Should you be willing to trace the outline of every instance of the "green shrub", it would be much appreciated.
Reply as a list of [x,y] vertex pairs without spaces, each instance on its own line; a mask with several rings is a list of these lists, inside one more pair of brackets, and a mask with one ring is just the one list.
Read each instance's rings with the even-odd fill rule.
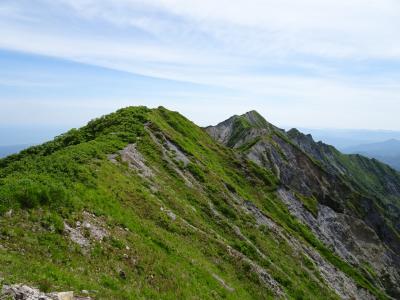
[[49,177],[37,176],[31,176],[33,177],[19,178],[9,178],[0,188],[0,213],[12,207],[19,206],[24,209],[29,209],[34,208],[40,205],[45,205],[56,206],[59,204],[66,204],[68,199],[66,189],[60,184]]

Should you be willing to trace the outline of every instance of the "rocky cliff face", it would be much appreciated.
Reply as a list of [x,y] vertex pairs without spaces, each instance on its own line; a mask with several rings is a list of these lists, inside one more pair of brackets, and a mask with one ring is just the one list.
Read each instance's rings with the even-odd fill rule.
[[[285,132],[268,123],[257,114],[257,124],[254,123],[254,111],[241,116],[235,116],[213,127],[206,128],[207,132],[218,141],[241,152],[249,159],[259,165],[273,171],[280,180],[282,186],[278,191],[279,196],[289,208],[290,212],[310,228],[314,234],[344,260],[361,268],[369,266],[378,274],[380,286],[385,289],[387,293],[396,298],[400,297],[400,256],[399,220],[400,212],[400,177],[397,172],[375,160],[371,160],[357,155],[343,155],[333,147],[320,142],[315,142],[311,135],[305,135],[295,129]],[[248,125],[240,128],[241,136],[232,137],[228,135],[237,131],[238,122]]]

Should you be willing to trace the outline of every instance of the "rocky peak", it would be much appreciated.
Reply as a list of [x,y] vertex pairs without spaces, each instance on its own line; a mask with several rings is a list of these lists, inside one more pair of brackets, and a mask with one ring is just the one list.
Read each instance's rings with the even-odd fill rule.
[[271,134],[274,130],[284,131],[274,126],[267,121],[256,111],[253,110],[241,115],[235,115],[215,126],[206,127],[205,129],[214,139],[227,146],[233,148],[238,148],[248,143],[251,143],[255,139],[261,136],[265,136]]
[[268,128],[270,124],[266,121],[264,117],[260,115],[257,111],[253,110],[252,110],[248,112],[239,117],[241,117],[248,121],[249,125],[256,128]]
[[309,143],[311,143],[315,142],[311,134],[305,134],[301,132],[296,128],[291,128],[287,133],[288,136],[292,139],[297,139],[297,140]]

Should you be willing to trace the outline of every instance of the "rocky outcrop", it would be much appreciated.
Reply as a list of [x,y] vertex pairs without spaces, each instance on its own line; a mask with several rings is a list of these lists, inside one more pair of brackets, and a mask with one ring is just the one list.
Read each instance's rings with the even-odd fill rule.
[[[310,228],[317,237],[327,246],[331,248],[343,259],[350,264],[356,266],[375,277],[375,283],[393,297],[400,297],[400,241],[399,228],[400,178],[397,172],[378,162],[359,156],[347,156],[342,154],[333,147],[313,140],[312,135],[305,135],[295,129],[286,132],[277,128],[265,121],[261,121],[258,114],[251,112],[241,116],[235,116],[215,126],[205,129],[213,138],[227,146],[237,149],[247,158],[259,165],[270,170],[279,178],[281,186],[277,194],[288,207],[291,213]],[[321,272],[329,276],[331,267],[320,265]],[[311,210],[304,202],[314,200],[315,210]],[[263,218],[249,208],[259,221]],[[364,295],[356,293],[358,299],[366,299]],[[350,294],[339,290],[338,295]],[[314,261],[318,264],[319,258],[314,255]],[[328,282],[336,282],[331,278],[327,277]],[[257,121],[253,122],[255,114]]]
[[266,121],[262,116],[255,111],[251,111],[241,116],[234,116],[215,126],[210,126],[205,128],[208,134],[221,143],[233,148],[238,148],[252,141],[257,137],[268,134],[279,129]]
[[253,203],[246,201],[243,208],[253,215],[257,221],[258,225],[263,225],[273,232],[281,239],[290,245],[292,250],[296,252],[300,255],[305,253],[312,262],[318,267],[319,271],[325,282],[337,294],[343,299],[357,299],[361,300],[368,299],[375,299],[367,290],[357,287],[353,280],[351,279],[327,261],[316,251],[297,240],[293,237],[286,234],[284,232],[278,225],[260,211]]
[[[400,197],[400,178],[399,173],[387,166],[375,160],[359,155],[344,155],[332,146],[319,142],[315,142],[311,135],[305,135],[296,129],[292,129],[286,133],[291,141],[306,153],[319,162],[331,173],[338,175],[346,176],[346,180],[352,181],[352,183],[372,193],[381,193],[386,196]],[[359,180],[360,172],[364,177],[369,178],[368,185]]]
[[2,290],[0,294],[0,299],[4,299],[27,300],[90,300],[90,297],[86,297],[74,296],[74,292],[70,291],[66,292],[59,292],[45,293],[36,288],[21,284],[17,284],[13,285],[3,285]]
[[348,262],[352,265],[357,265],[368,269],[372,268],[377,276],[382,289],[390,286],[391,295],[398,297],[400,291],[397,286],[397,282],[400,282],[400,266],[399,261],[395,254],[383,244],[373,229],[360,219],[352,217],[348,215],[336,212],[327,206],[318,204],[318,216],[314,216],[305,208],[301,202],[293,193],[286,189],[279,189],[278,194],[283,201],[288,207],[290,212],[310,228],[317,237],[332,249],[344,260]]
[[108,231],[104,228],[105,226],[101,220],[100,220],[94,215],[85,211],[83,214],[83,221],[77,221],[73,227],[66,222],[64,222],[64,231],[73,242],[77,244],[84,249],[86,249],[91,245],[92,241],[101,241],[109,235]]
[[145,177],[150,177],[154,176],[153,171],[147,166],[143,156],[142,155],[137,149],[135,144],[130,144],[122,150],[117,154],[115,154],[109,155],[108,159],[114,163],[117,163],[117,158],[119,157],[122,162],[124,162],[128,163],[129,167],[138,171],[139,175]]

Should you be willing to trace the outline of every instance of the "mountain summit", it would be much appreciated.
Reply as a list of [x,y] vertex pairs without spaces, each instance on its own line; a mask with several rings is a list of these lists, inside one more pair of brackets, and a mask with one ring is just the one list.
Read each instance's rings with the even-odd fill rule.
[[210,126],[205,128],[208,133],[217,141],[226,145],[229,147],[236,148],[240,147],[248,141],[253,139],[258,136],[261,136],[270,132],[278,129],[271,124],[266,121],[257,111],[253,110],[246,113],[240,116],[236,115],[222,122],[215,126]]
[[320,143],[296,130],[286,132],[269,123],[255,111],[232,117],[220,124],[202,129],[178,113],[162,108],[130,107],[96,119],[79,129],[73,129],[49,142],[0,160],[0,277],[3,284],[27,284],[43,291],[72,290],[95,299],[222,299],[388,299],[400,297],[400,248],[399,227],[400,175],[388,166],[358,155],[343,155],[333,147]]

